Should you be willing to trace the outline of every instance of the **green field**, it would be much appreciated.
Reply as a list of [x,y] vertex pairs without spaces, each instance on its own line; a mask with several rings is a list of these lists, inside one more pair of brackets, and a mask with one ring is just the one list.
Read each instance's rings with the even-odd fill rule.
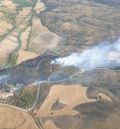
[[23,7],[32,7],[33,6],[33,2],[32,1],[24,0],[13,0],[13,2],[22,6]]

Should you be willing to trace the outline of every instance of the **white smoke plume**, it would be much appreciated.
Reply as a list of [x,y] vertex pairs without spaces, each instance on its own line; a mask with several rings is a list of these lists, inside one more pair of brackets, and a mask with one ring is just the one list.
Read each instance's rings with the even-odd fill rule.
[[0,76],[0,82],[1,82],[7,79],[8,77],[9,79],[9,75],[4,75]]
[[59,58],[52,62],[52,63],[59,64],[63,66],[72,66],[79,67],[81,69],[87,70],[94,69],[98,67],[119,67],[120,65],[120,40],[117,41],[113,43],[111,43],[105,42],[100,44],[96,46],[94,46],[86,50],[85,50],[81,53],[72,53],[71,55],[61,58]]

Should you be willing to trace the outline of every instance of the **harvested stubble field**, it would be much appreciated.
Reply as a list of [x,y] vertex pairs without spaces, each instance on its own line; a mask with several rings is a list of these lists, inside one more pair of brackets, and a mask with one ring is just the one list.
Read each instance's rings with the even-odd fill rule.
[[39,129],[35,123],[33,118],[27,113],[23,111],[18,109],[15,107],[11,107],[3,105],[1,105],[0,108],[0,116],[3,116],[1,117],[0,118],[0,129]]

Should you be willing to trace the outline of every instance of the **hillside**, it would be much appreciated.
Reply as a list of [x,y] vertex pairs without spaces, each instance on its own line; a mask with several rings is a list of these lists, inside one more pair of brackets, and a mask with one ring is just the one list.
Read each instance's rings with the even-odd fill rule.
[[78,52],[87,47],[93,45],[98,44],[102,42],[107,41],[111,42],[111,43],[119,38],[120,34],[119,28],[120,26],[119,22],[120,18],[120,13],[119,6],[120,4],[118,0],[114,1],[114,0],[75,0],[76,1],[68,0],[57,0],[59,1],[53,0],[43,0],[47,8],[47,9],[43,11],[40,15],[42,22],[42,24],[48,27],[51,31],[57,33],[61,38],[62,36],[62,42],[60,42],[54,51],[57,53],[65,55],[65,54],[74,52]]
[[119,0],[2,0],[0,3],[0,116],[0,129],[120,129],[119,123],[120,119],[120,59],[119,61],[120,55],[120,4]]

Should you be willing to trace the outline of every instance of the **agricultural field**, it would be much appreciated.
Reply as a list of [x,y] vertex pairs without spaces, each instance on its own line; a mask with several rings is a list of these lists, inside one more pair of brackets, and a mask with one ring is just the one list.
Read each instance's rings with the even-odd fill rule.
[[[48,30],[47,28],[42,25],[39,16],[40,12],[44,10],[45,9],[45,5],[41,2],[38,0],[31,1],[29,0],[4,0],[1,2],[0,13],[0,54],[0,66],[3,67],[7,67],[15,65],[29,59],[36,57],[41,54],[42,54],[47,50],[50,48],[52,48],[56,47],[56,46],[59,41],[59,37],[53,33]],[[46,40],[46,34],[51,39],[50,41]]]
[[28,114],[21,110],[21,111],[18,109],[14,107],[8,107],[4,105],[0,106],[0,116],[1,114],[2,118],[0,118],[0,128],[3,129],[3,128],[10,129],[14,129],[12,128],[19,129],[28,129],[32,128],[35,129],[39,129],[35,123],[33,118]]
[[120,129],[120,61],[120,4],[119,0],[0,0],[0,129]]

